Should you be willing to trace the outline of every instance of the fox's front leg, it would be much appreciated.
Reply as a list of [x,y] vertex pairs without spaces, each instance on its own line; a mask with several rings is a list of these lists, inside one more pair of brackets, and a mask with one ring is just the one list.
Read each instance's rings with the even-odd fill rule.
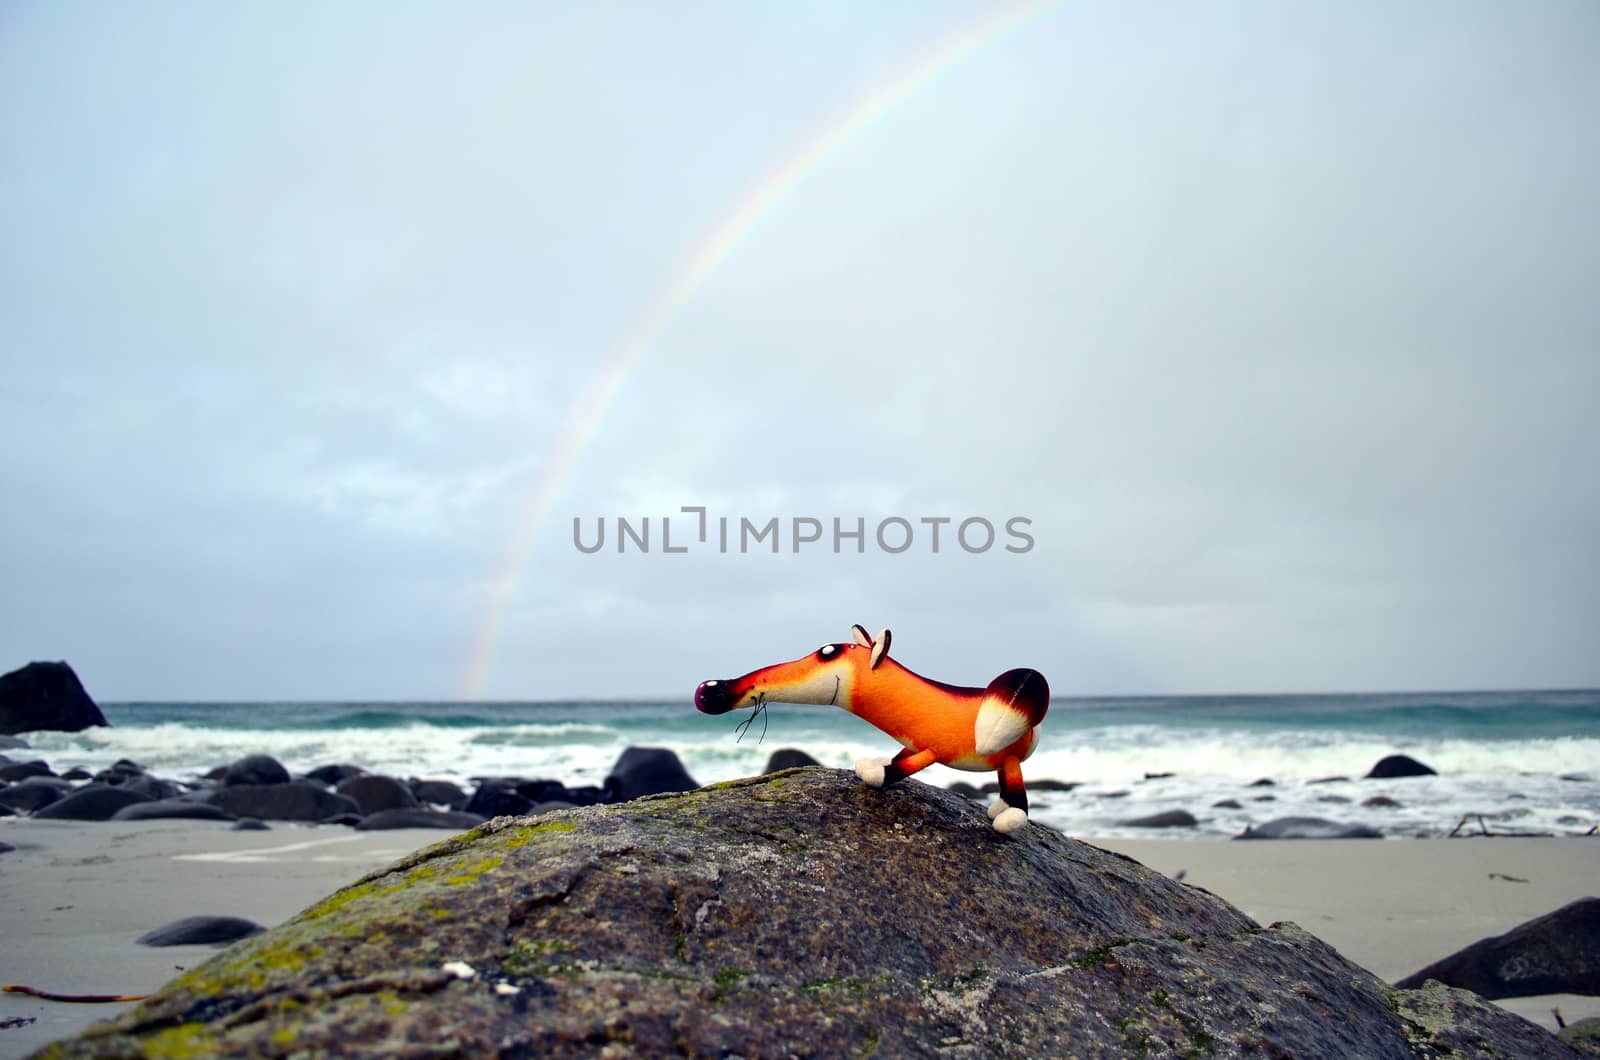
[[869,787],[879,788],[898,782],[927,767],[935,762],[935,752],[931,750],[914,751],[906,747],[891,760],[878,758],[859,758],[855,764],[855,772]]
[[1009,833],[1022,827],[1027,821],[1028,801],[1020,766],[1021,762],[1019,758],[1011,756],[1004,759],[998,774],[1001,794],[990,807],[988,813],[996,829],[1003,833]]

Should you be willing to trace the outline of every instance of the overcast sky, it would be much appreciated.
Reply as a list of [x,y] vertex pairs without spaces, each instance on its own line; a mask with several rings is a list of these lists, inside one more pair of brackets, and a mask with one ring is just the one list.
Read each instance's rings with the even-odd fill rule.
[[[1012,665],[1043,669],[1057,694],[1600,686],[1600,8],[1593,3],[1060,4],[967,48],[989,16],[968,0],[890,3],[241,4],[5,3],[0,20],[0,670],[37,658],[68,658],[99,699],[591,697],[673,694],[843,638],[851,622],[892,627],[900,661],[947,682],[980,684]],[[958,55],[803,171],[664,315],[636,359],[617,357],[720,231],[798,155],[951,40]],[[779,527],[781,555],[700,545],[685,505]],[[559,485],[531,552],[505,577],[537,489]],[[953,524],[977,516],[996,525],[996,545],[972,554],[952,543]],[[649,554],[615,552],[617,516],[654,523]],[[832,552],[832,518],[867,523],[866,552]],[[895,517],[916,531],[906,552],[886,554],[872,531]],[[794,516],[823,521],[823,541],[791,551]],[[573,547],[574,516],[591,539],[603,515],[608,547],[590,556]],[[688,553],[661,553],[660,518],[670,514]],[[1010,518],[1027,518],[1032,549],[1007,553]],[[935,555],[922,518],[950,517]]]

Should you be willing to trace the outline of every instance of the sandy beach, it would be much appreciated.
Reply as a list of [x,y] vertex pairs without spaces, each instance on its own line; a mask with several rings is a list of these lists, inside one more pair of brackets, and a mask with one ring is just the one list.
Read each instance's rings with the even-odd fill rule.
[[[266,832],[230,832],[228,824],[193,821],[76,823],[11,819],[0,821],[0,839],[18,848],[0,856],[0,887],[8,897],[0,913],[0,981],[68,993],[144,993],[215,954],[212,947],[147,948],[133,941],[144,932],[181,917],[199,914],[236,915],[271,927],[354,879],[450,833],[428,830],[357,832],[342,828],[277,826]],[[1385,979],[1393,980],[1484,936],[1495,934],[1592,892],[1600,873],[1600,842],[1590,840],[1497,838],[1445,840],[1205,842],[1111,839],[1096,842],[1220,895],[1263,924],[1291,919]],[[122,1005],[73,1005],[0,994],[0,1021],[31,1018],[35,1022],[0,1030],[0,1057],[19,1056],[120,1010]],[[1600,1013],[1600,998],[1560,996],[1506,1001],[1505,1006],[1549,1028],[1555,1025],[1549,1009],[1557,1006],[1568,1021]]]

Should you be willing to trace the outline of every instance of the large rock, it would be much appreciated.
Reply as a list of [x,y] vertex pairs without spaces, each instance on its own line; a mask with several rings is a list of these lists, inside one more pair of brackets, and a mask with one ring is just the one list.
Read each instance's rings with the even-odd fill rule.
[[785,748],[774,751],[770,756],[762,772],[769,773],[777,772],[788,769],[809,766],[817,766],[821,764],[812,756],[802,750],[794,748]]
[[501,816],[521,815],[527,813],[534,806],[531,800],[515,791],[506,788],[492,782],[483,782],[463,808],[465,812],[473,813],[488,819]]
[[121,810],[130,805],[152,801],[146,795],[120,787],[92,784],[76,790],[41,808],[33,814],[34,818],[91,821],[104,821],[110,819]]
[[107,726],[107,721],[70,666],[64,662],[34,662],[0,676],[0,733],[10,734],[33,731],[79,731],[92,726]]
[[649,795],[693,790],[700,786],[688,773],[675,752],[664,748],[629,747],[620,755],[603,785],[609,802],[623,802]]
[[258,924],[245,918],[207,915],[186,917],[145,933],[135,941],[139,944],[154,947],[227,943],[258,934],[266,930]]
[[288,783],[291,779],[287,769],[274,757],[264,754],[251,754],[233,763],[223,773],[221,781],[224,786],[252,785],[256,786]]
[[314,782],[296,781],[287,783],[252,785],[238,785],[215,789],[206,796],[206,800],[237,817],[252,817],[268,820],[319,821],[342,814],[360,815],[359,806],[351,799],[328,791]]
[[1293,924],[1263,928],[1218,898],[1036,824],[1010,837],[995,832],[981,807],[917,782],[870,790],[846,772],[807,769],[619,805],[572,810],[538,822],[502,819],[414,854],[172,981],[146,1002],[49,1049],[48,1056],[220,1055],[713,1056],[1047,1056],[1210,1055],[1411,1057],[1441,1054],[1543,1058],[1571,1055],[1551,1034],[1462,990],[1395,991]]
[[1590,897],[1573,902],[1553,912],[1521,924],[1502,935],[1485,938],[1397,982],[1400,987],[1416,986],[1429,979],[1474,991],[1484,997],[1492,999],[1564,993],[1600,996],[1600,898]]
[[363,818],[355,827],[359,830],[386,830],[410,828],[437,828],[461,831],[484,823],[484,818],[477,814],[455,811],[437,811],[429,809],[411,809],[397,808],[377,811]]
[[16,810],[31,813],[60,800],[70,788],[64,789],[52,778],[37,776],[0,788],[0,804]]
[[180,819],[234,821],[236,817],[219,806],[193,799],[170,798],[146,802],[140,802],[127,805],[112,815],[111,820],[135,820]]
[[1430,775],[1437,775],[1434,769],[1406,755],[1390,755],[1379,760],[1363,779],[1383,779]]
[[335,789],[337,793],[356,802],[364,815],[386,810],[407,809],[418,809],[420,804],[408,785],[391,777],[375,774],[366,774],[348,778],[340,782]]
[[1196,818],[1186,810],[1174,809],[1119,822],[1124,827],[1159,828],[1186,827],[1195,827],[1198,823]]

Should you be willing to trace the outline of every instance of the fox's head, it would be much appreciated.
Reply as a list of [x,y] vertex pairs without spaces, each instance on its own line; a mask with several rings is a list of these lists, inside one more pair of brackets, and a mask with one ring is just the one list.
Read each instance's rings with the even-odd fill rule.
[[695,705],[702,713],[717,715],[771,701],[791,703],[834,705],[850,710],[853,693],[887,657],[891,636],[886,628],[874,640],[860,624],[852,626],[850,642],[824,644],[815,651],[797,660],[767,666],[736,678],[706,680],[695,691]]

